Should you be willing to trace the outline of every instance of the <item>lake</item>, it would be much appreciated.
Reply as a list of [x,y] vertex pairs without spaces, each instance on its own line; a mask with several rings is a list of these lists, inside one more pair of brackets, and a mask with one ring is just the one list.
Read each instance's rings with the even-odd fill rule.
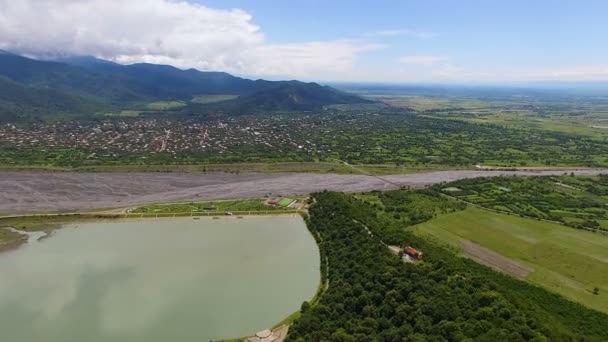
[[299,309],[302,302],[313,298],[320,280],[318,247],[300,217],[271,217],[176,219],[122,221],[70,224],[55,232],[49,238],[29,243],[16,250],[0,254],[0,333],[3,341],[20,342],[45,341],[49,342],[146,341],[205,341],[246,336],[272,326]]

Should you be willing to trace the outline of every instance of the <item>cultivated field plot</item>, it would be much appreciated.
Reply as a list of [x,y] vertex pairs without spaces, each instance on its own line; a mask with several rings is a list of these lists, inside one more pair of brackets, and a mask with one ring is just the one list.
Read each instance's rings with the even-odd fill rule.
[[488,208],[515,214],[556,221],[575,227],[585,227],[608,230],[608,175],[606,176],[582,177],[565,176],[520,178],[508,177],[484,178],[473,181],[469,180],[460,180],[440,189],[443,193]]
[[[445,215],[414,227],[416,235],[439,241],[482,263],[537,284],[587,306],[608,313],[608,236],[601,234],[569,228],[560,225],[491,212],[476,208],[469,208],[465,210]],[[471,250],[470,246],[474,246],[477,250],[469,256],[467,252]],[[484,252],[475,245],[490,251],[484,258]],[[509,272],[513,268],[518,272]],[[597,287],[598,294],[593,293]],[[497,254],[505,258],[497,258]]]

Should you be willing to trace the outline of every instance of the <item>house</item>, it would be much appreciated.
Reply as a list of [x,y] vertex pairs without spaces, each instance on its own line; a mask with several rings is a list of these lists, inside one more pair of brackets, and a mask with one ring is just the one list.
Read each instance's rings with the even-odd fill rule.
[[423,253],[408,245],[407,245],[402,248],[402,249],[404,253],[410,257],[415,260],[419,260],[422,259]]

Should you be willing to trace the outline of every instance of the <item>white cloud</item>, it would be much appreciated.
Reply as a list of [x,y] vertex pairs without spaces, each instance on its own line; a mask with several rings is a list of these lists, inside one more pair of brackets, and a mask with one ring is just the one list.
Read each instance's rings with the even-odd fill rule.
[[346,40],[323,42],[313,42],[298,44],[266,45],[250,50],[245,53],[246,60],[250,61],[250,68],[255,74],[288,75],[306,78],[310,79],[311,76],[322,77],[328,79],[327,77],[338,77],[342,74],[353,71],[355,67],[355,57],[360,53],[384,48],[383,45]]
[[366,35],[371,37],[378,36],[390,37],[395,36],[408,36],[417,38],[422,39],[434,38],[437,34],[432,32],[428,32],[409,29],[387,29],[385,30],[380,30],[372,32],[367,33]]
[[455,82],[460,81],[485,82],[506,82],[547,81],[603,81],[608,80],[608,64],[558,66],[552,67],[531,67],[509,68],[480,69],[459,67],[451,64],[444,64],[438,66],[431,71],[430,75],[424,77],[439,81],[446,81]]
[[443,61],[446,59],[445,57],[428,55],[410,55],[408,56],[403,56],[399,58],[399,62],[403,64],[428,65],[432,65]]
[[35,56],[62,54],[92,55],[122,63],[146,62],[169,64],[186,68],[193,67],[204,70],[219,70],[242,74],[265,76],[307,77],[313,79],[328,73],[347,72],[352,70],[360,53],[382,47],[377,45],[355,40],[340,40],[271,45],[266,43],[264,35],[259,27],[252,22],[252,15],[240,9],[214,9],[187,1],[164,0],[0,0],[0,48]]

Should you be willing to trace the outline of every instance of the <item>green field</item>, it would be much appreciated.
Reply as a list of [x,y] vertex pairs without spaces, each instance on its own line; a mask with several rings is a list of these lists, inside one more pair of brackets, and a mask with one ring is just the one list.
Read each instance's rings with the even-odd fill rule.
[[290,205],[294,200],[290,198],[282,198],[278,203],[279,206],[286,207]]
[[153,102],[146,105],[146,108],[150,110],[168,110],[181,108],[187,105],[185,102],[181,101],[160,101],[156,102]]
[[200,94],[202,95],[197,95],[190,101],[194,103],[204,104],[215,103],[234,99],[238,97],[238,95],[222,94],[224,95],[204,94]]
[[[608,313],[608,235],[579,230],[558,225],[510,215],[495,213],[475,208],[469,208],[463,211],[444,215],[415,227],[415,233],[420,236],[430,238],[449,245],[453,248],[460,249],[459,244],[461,240],[468,240],[532,268],[532,272],[527,276],[527,280],[587,306]],[[594,288],[599,288],[599,294],[593,294]]]
[[130,213],[188,213],[192,212],[196,213],[211,212],[228,212],[232,211],[236,212],[249,211],[279,211],[283,209],[282,207],[272,206],[266,205],[263,199],[252,199],[248,200],[236,200],[216,201],[194,202],[183,203],[163,204],[151,205],[139,207],[131,210]]

